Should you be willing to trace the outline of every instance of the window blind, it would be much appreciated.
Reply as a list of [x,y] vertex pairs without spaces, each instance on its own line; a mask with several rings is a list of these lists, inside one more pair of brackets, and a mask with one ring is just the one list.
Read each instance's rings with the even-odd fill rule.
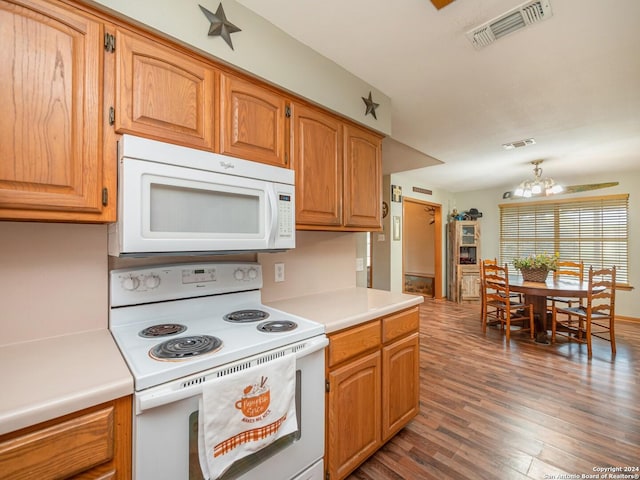
[[585,197],[576,199],[500,205],[500,261],[509,265],[510,271],[516,273],[512,263],[515,258],[532,254],[547,253],[552,254],[557,252],[562,260],[583,260],[586,269],[592,265],[596,268],[616,266],[616,279],[618,284],[628,284],[628,194],[596,197]]

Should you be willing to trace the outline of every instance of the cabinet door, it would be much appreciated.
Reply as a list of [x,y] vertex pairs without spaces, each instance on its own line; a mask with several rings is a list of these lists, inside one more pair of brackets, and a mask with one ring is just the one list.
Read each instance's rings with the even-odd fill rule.
[[342,122],[337,118],[307,106],[297,104],[292,107],[293,113],[293,153],[292,164],[295,171],[296,199],[296,222],[299,227],[312,226],[342,226],[342,160]]
[[103,25],[92,17],[42,1],[26,1],[14,2],[0,1],[0,36],[3,42],[0,64],[2,83],[0,90],[0,105],[4,106],[0,120],[0,219],[11,219],[78,221],[111,221],[103,216],[102,192],[105,187],[102,142],[101,68],[104,57],[103,44]]
[[383,348],[382,377],[383,386],[382,391],[383,395],[382,406],[382,440],[386,441],[405,425],[412,418],[419,413],[419,335],[417,332]]
[[116,130],[120,133],[131,133],[202,149],[214,150],[214,70],[207,65],[183,53],[146,38],[118,28],[116,36],[116,54],[118,58],[118,67],[116,83]]
[[472,300],[476,300],[480,299],[481,290],[480,287],[480,275],[478,271],[466,271],[462,268],[461,272],[460,287],[460,301]]
[[332,480],[339,480],[344,478],[379,447],[381,442],[381,353],[376,351],[329,373],[330,390],[328,395],[327,412],[327,469]]
[[381,142],[380,137],[362,129],[349,125],[344,125],[344,143],[345,147],[344,160],[344,225],[348,227],[356,227],[371,230],[381,229],[381,210],[382,206],[381,191],[382,178],[381,171]]
[[49,421],[0,436],[0,480],[48,480],[68,478],[78,479],[101,479],[124,480],[131,479],[131,414],[132,398],[127,396]]
[[287,158],[285,148],[286,101],[285,97],[258,85],[224,73],[221,77],[221,87],[220,152],[226,154],[278,166],[287,166]]

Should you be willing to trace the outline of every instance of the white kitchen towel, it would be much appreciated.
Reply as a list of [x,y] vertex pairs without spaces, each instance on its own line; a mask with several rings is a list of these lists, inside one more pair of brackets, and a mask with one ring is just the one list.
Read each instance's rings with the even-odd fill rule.
[[199,412],[199,441],[200,461],[204,478],[215,479],[224,473],[234,462],[267,446],[276,440],[297,430],[295,399],[296,382],[294,353],[204,383]]

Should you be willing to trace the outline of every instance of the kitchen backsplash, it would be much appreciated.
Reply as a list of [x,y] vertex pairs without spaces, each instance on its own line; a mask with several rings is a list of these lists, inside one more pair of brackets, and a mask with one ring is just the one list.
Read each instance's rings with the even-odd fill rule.
[[9,344],[91,330],[105,328],[108,321],[107,244],[107,225],[4,222],[0,223],[0,321],[2,328],[0,346]]
[[[2,327],[0,346],[108,327],[108,270],[125,266],[189,261],[259,261],[263,267],[264,286],[261,293],[265,302],[356,286],[355,262],[357,234],[337,232],[314,232],[298,231],[296,248],[287,252],[200,257],[157,257],[146,259],[121,259],[107,256],[107,225],[20,222],[0,222],[0,323]],[[285,281],[280,283],[274,281],[274,263],[285,263]]]

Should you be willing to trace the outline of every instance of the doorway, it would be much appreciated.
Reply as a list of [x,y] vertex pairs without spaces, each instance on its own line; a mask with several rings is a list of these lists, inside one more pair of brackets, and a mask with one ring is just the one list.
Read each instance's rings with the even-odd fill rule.
[[426,297],[442,298],[442,222],[441,205],[405,197],[403,199],[402,256],[403,292],[422,295]]

